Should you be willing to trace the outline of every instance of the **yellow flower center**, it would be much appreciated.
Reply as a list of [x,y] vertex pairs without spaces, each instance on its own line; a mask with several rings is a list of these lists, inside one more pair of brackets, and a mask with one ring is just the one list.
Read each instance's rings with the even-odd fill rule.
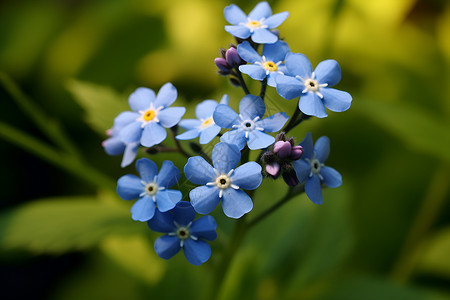
[[246,25],[248,26],[246,27],[253,28],[257,28],[261,27],[261,23],[258,21],[252,20],[254,21],[249,21]]
[[277,71],[278,67],[273,61],[267,61],[263,63],[263,68],[271,72]]
[[202,122],[201,126],[203,127],[201,128],[205,128],[211,126],[213,124],[214,124],[213,118],[211,117]]
[[151,121],[155,116],[155,111],[150,109],[151,110],[146,111],[144,115],[143,114],[143,119],[148,122],[149,121]]

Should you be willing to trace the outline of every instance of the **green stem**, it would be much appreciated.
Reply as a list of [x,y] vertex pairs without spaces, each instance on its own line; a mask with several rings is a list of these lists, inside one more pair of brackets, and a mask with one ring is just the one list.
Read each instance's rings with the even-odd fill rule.
[[263,100],[264,100],[267,86],[267,76],[261,83],[261,87],[260,96],[262,99]]
[[178,127],[177,125],[171,128],[170,127],[170,131],[176,147],[178,151],[179,152],[187,158],[189,158],[192,156],[186,152],[182,147],[178,139],[176,139],[177,129],[178,131]]
[[0,83],[6,90],[22,110],[41,130],[48,138],[74,156],[80,157],[76,147],[68,138],[68,135],[64,133],[61,127],[57,121],[50,118],[28,97],[21,91],[19,87],[7,74],[0,72]]
[[283,130],[285,132],[287,132],[293,128],[293,124],[295,123],[301,112],[298,107],[298,105],[297,105],[294,113],[291,117],[288,123]]
[[242,76],[242,74],[238,68],[239,67],[235,67],[236,75],[237,76],[241,86],[244,91],[246,95],[250,94],[250,93],[244,80]]
[[402,248],[399,254],[398,259],[391,271],[390,276],[398,282],[404,283],[408,281],[412,275],[425,239],[426,235],[441,211],[442,207],[445,203],[445,200],[449,190],[449,184],[448,179],[450,175],[450,170],[447,165],[440,166],[431,180],[426,194],[420,207]]
[[39,157],[56,166],[96,186],[100,186],[109,189],[114,190],[116,186],[115,182],[101,173],[71,155],[64,154],[56,150],[31,136],[0,121],[0,137],[7,141],[28,152]]

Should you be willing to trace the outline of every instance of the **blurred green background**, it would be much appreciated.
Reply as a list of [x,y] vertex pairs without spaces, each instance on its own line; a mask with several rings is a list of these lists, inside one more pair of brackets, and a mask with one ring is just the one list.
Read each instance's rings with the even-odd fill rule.
[[[0,271],[3,299],[43,298],[54,299],[201,299],[235,222],[224,217],[219,207],[213,214],[219,225],[219,239],[212,243],[213,254],[209,262],[199,267],[189,265],[181,254],[168,261],[160,260],[153,251],[153,242],[159,235],[148,230],[147,225],[130,220],[130,203],[121,200],[114,194],[115,182],[122,175],[135,172],[134,165],[120,169],[120,157],[107,156],[100,145],[116,114],[127,108],[127,97],[136,87],[145,86],[157,90],[168,80],[178,88],[179,96],[176,104],[188,106],[187,117],[193,117],[195,105],[206,98],[219,100],[224,93],[230,94],[231,106],[236,107],[243,93],[217,74],[213,59],[234,40],[224,30],[223,8],[233,2],[248,13],[258,1],[150,0],[43,1],[1,1],[0,6],[0,98],[0,154],[2,166],[0,232]],[[450,149],[450,2],[434,0],[282,0],[269,2],[274,12],[289,11],[290,16],[278,29],[293,51],[306,54],[314,66],[324,59],[335,58],[341,65],[343,76],[337,87],[353,95],[352,107],[345,113],[330,113],[327,119],[312,118],[291,132],[299,142],[309,130],[315,140],[322,135],[330,137],[332,150],[327,164],[340,171],[345,182],[339,189],[324,189],[324,205],[316,206],[303,195],[294,199],[249,232],[219,292],[222,299],[450,299],[450,294]],[[286,188],[283,182],[267,180],[255,195],[253,217],[275,202]],[[267,89],[268,114],[281,109],[291,115],[297,102],[284,100],[272,89]],[[174,153],[150,157],[159,164],[165,159],[173,160],[181,170],[186,158]],[[253,92],[258,93],[258,84],[245,77]],[[188,185],[180,185],[184,195],[188,194]]]

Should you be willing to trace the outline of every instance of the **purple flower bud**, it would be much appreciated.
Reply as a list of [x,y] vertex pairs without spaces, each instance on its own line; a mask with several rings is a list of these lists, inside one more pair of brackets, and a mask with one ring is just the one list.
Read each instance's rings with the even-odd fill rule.
[[266,165],[265,169],[268,174],[274,177],[277,177],[279,175],[280,169],[280,165],[276,162],[272,162],[274,163],[268,164]]
[[230,73],[232,68],[231,67],[224,58],[215,58],[214,62],[221,72],[226,73],[224,74],[228,74]]
[[290,143],[288,142],[283,141],[279,141],[277,142],[276,142],[273,148],[273,152],[278,154],[278,157],[282,158],[286,158],[290,156],[291,154],[291,149],[292,147]]
[[282,176],[287,185],[291,186],[292,187],[296,186],[299,182],[296,175],[295,171],[292,168],[291,171],[283,173]]
[[235,67],[243,64],[243,62],[237,51],[237,49],[233,47],[230,47],[226,52],[225,56],[227,63],[231,66]]
[[303,149],[302,146],[298,145],[299,146],[293,146],[291,149],[291,154],[289,158],[292,160],[299,160],[303,153]]

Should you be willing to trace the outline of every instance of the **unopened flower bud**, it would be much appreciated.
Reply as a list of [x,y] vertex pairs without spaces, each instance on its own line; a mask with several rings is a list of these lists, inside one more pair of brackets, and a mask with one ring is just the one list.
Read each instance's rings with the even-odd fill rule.
[[236,48],[234,47],[230,47],[226,52],[225,57],[228,64],[233,67],[236,67],[243,64],[244,63],[240,56],[239,55]]
[[302,146],[298,145],[291,148],[291,154],[289,158],[292,160],[299,160],[303,153],[303,149]]
[[286,137],[284,132],[280,132],[280,133],[276,135],[275,139],[277,140],[275,141],[286,141]]
[[222,73],[224,75],[226,75],[230,73],[232,68],[227,62],[224,58],[215,58],[214,62],[215,62],[216,65]]
[[230,77],[232,78],[229,78],[230,83],[234,86],[239,87],[241,86],[241,84],[236,78]]
[[272,162],[274,163],[268,164],[265,167],[265,169],[267,173],[275,178],[278,177],[278,176],[280,172],[280,165],[276,162]]
[[287,185],[291,186],[292,187],[296,186],[299,182],[296,175],[295,171],[292,169],[288,172],[284,172],[282,175],[283,178]]
[[291,154],[291,149],[292,147],[290,143],[285,141],[279,141],[277,142],[276,142],[273,148],[273,152],[278,154],[278,157],[283,158],[288,158]]

